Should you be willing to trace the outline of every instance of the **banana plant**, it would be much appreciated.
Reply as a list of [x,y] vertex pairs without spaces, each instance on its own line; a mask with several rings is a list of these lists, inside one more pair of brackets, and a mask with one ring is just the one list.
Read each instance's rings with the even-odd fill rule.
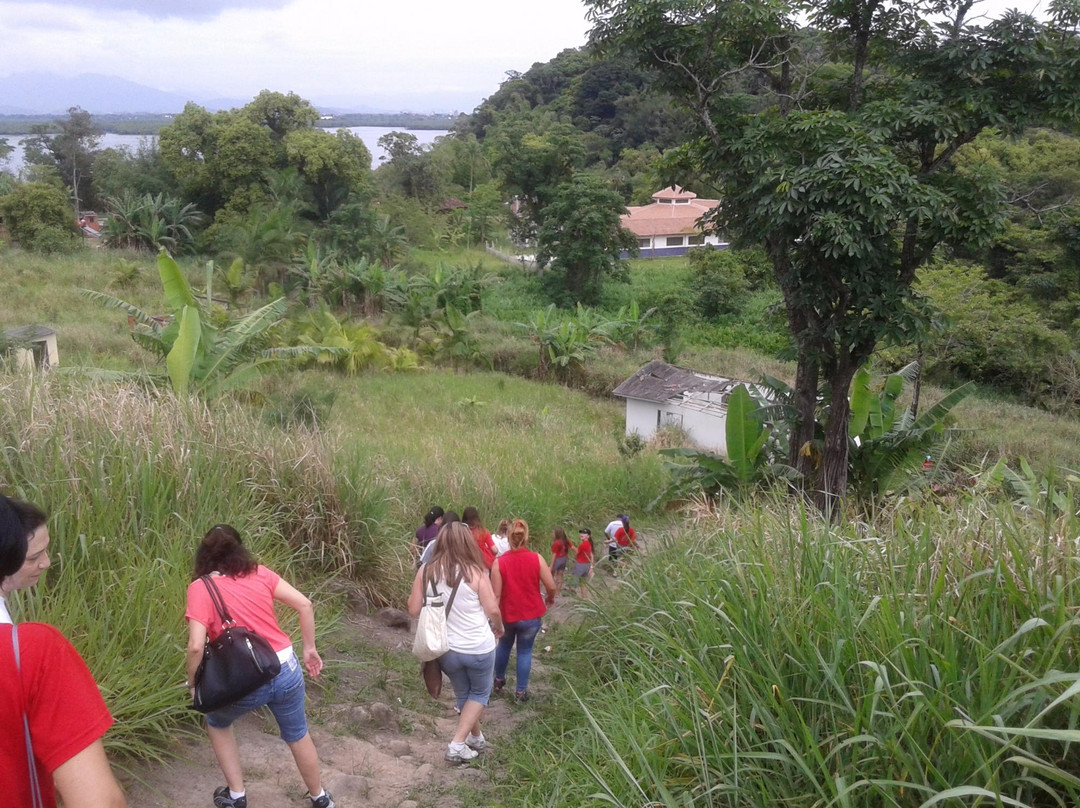
[[761,407],[754,401],[746,385],[739,385],[732,390],[728,398],[725,431],[727,456],[701,450],[681,448],[660,450],[660,454],[683,461],[667,463],[672,482],[651,507],[660,503],[702,492],[713,497],[722,489],[739,496],[759,487],[774,484],[777,480],[794,481],[800,476],[794,468],[780,461],[776,444],[770,440],[773,427],[766,424],[761,415]]
[[[269,331],[284,318],[287,302],[281,298],[242,316],[230,318],[220,329],[206,316],[204,305],[195,296],[177,263],[164,251],[157,259],[167,316],[153,316],[130,303],[107,294],[91,290],[82,290],[83,296],[109,307],[126,311],[133,325],[132,336],[137,343],[164,358],[167,379],[178,396],[194,392],[209,400],[246,385],[262,374],[304,354],[317,353],[318,349],[311,346],[269,347]],[[212,267],[208,267],[207,299],[209,299]]]
[[973,391],[971,382],[953,390],[917,417],[908,409],[901,409],[898,403],[907,384],[913,383],[919,372],[918,363],[912,363],[896,373],[888,375],[875,387],[868,369],[862,368],[854,378],[850,397],[851,415],[849,426],[849,482],[854,492],[863,499],[900,487],[921,464],[926,452],[946,436],[946,419],[952,409]]

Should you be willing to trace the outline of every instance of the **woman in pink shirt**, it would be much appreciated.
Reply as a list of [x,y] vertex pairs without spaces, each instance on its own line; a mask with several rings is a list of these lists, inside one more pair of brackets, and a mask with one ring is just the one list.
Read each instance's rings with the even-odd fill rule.
[[[499,693],[505,684],[505,676],[511,651],[516,641],[517,649],[515,696],[520,703],[527,700],[533,645],[540,630],[546,606],[554,603],[556,588],[550,569],[539,554],[527,548],[529,533],[528,525],[524,520],[518,519],[512,523],[509,536],[510,551],[496,559],[492,568],[491,581],[495,595],[498,599],[504,630],[496,649],[494,676],[494,690]],[[546,599],[540,597],[540,584],[546,590]]]
[[239,533],[229,525],[217,525],[204,536],[197,550],[195,560],[195,580],[188,586],[186,616],[188,622],[187,667],[188,683],[193,682],[207,639],[213,640],[222,632],[221,619],[201,576],[211,576],[231,617],[239,624],[255,631],[270,643],[281,662],[281,672],[269,682],[233,704],[206,715],[208,736],[227,784],[214,791],[213,804],[218,808],[247,808],[244,779],[232,724],[245,713],[267,705],[279,725],[280,735],[290,748],[313,808],[335,808],[331,793],[322,788],[318,755],[307,728],[305,709],[305,685],[300,663],[293,650],[291,638],[280,628],[275,613],[275,600],[298,612],[303,649],[303,663],[310,677],[319,677],[323,664],[315,644],[315,626],[312,602],[270,569],[258,564],[242,543]]

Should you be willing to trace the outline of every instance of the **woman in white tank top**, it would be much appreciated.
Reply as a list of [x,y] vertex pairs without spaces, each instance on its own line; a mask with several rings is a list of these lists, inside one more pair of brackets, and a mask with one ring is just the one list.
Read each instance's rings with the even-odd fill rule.
[[451,679],[460,715],[457,730],[445,753],[445,760],[454,763],[462,763],[476,758],[486,744],[481,728],[481,716],[489,698],[492,684],[496,639],[503,634],[503,626],[498,605],[478,547],[468,526],[461,522],[451,522],[441,528],[429,561],[417,571],[408,604],[410,615],[418,616],[423,605],[425,589],[429,589],[428,581],[433,581],[449,607],[447,614],[447,633],[450,650],[439,659],[440,668]]

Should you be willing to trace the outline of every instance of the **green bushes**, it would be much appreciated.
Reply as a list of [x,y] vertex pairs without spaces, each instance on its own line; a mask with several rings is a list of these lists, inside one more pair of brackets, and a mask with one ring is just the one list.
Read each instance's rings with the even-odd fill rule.
[[10,234],[23,249],[34,252],[47,253],[69,252],[77,245],[72,210],[64,191],[46,183],[26,183],[16,185],[11,191],[0,199],[0,213]]
[[[725,507],[699,517],[695,530],[654,550],[609,598],[589,606],[564,658],[569,684],[555,687],[559,704],[519,743],[530,750],[559,749],[558,755],[514,755],[509,804],[560,806],[721,805],[920,806],[955,799],[971,804],[1071,805],[1080,797],[1080,769],[1069,745],[1080,740],[1074,697],[1080,686],[1075,664],[1076,549],[1070,540],[1080,528],[1075,516],[1050,525],[975,499],[926,509],[911,507],[882,516],[879,523],[831,529],[776,501],[756,510]],[[584,721],[566,717],[578,698]]]

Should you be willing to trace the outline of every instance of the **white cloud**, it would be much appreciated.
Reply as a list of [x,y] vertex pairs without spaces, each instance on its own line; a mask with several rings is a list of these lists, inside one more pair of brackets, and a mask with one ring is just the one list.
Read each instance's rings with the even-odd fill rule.
[[317,97],[448,90],[474,93],[477,101],[495,91],[507,70],[525,70],[535,61],[546,61],[565,48],[583,45],[588,31],[581,0],[546,0],[521,4],[499,0],[376,2],[369,0],[270,0],[173,2],[185,8],[184,16],[161,16],[167,3],[124,0],[118,2],[40,3],[0,0],[0,75],[33,70],[75,74],[86,72],[115,75],[165,90],[250,98],[263,87]]

